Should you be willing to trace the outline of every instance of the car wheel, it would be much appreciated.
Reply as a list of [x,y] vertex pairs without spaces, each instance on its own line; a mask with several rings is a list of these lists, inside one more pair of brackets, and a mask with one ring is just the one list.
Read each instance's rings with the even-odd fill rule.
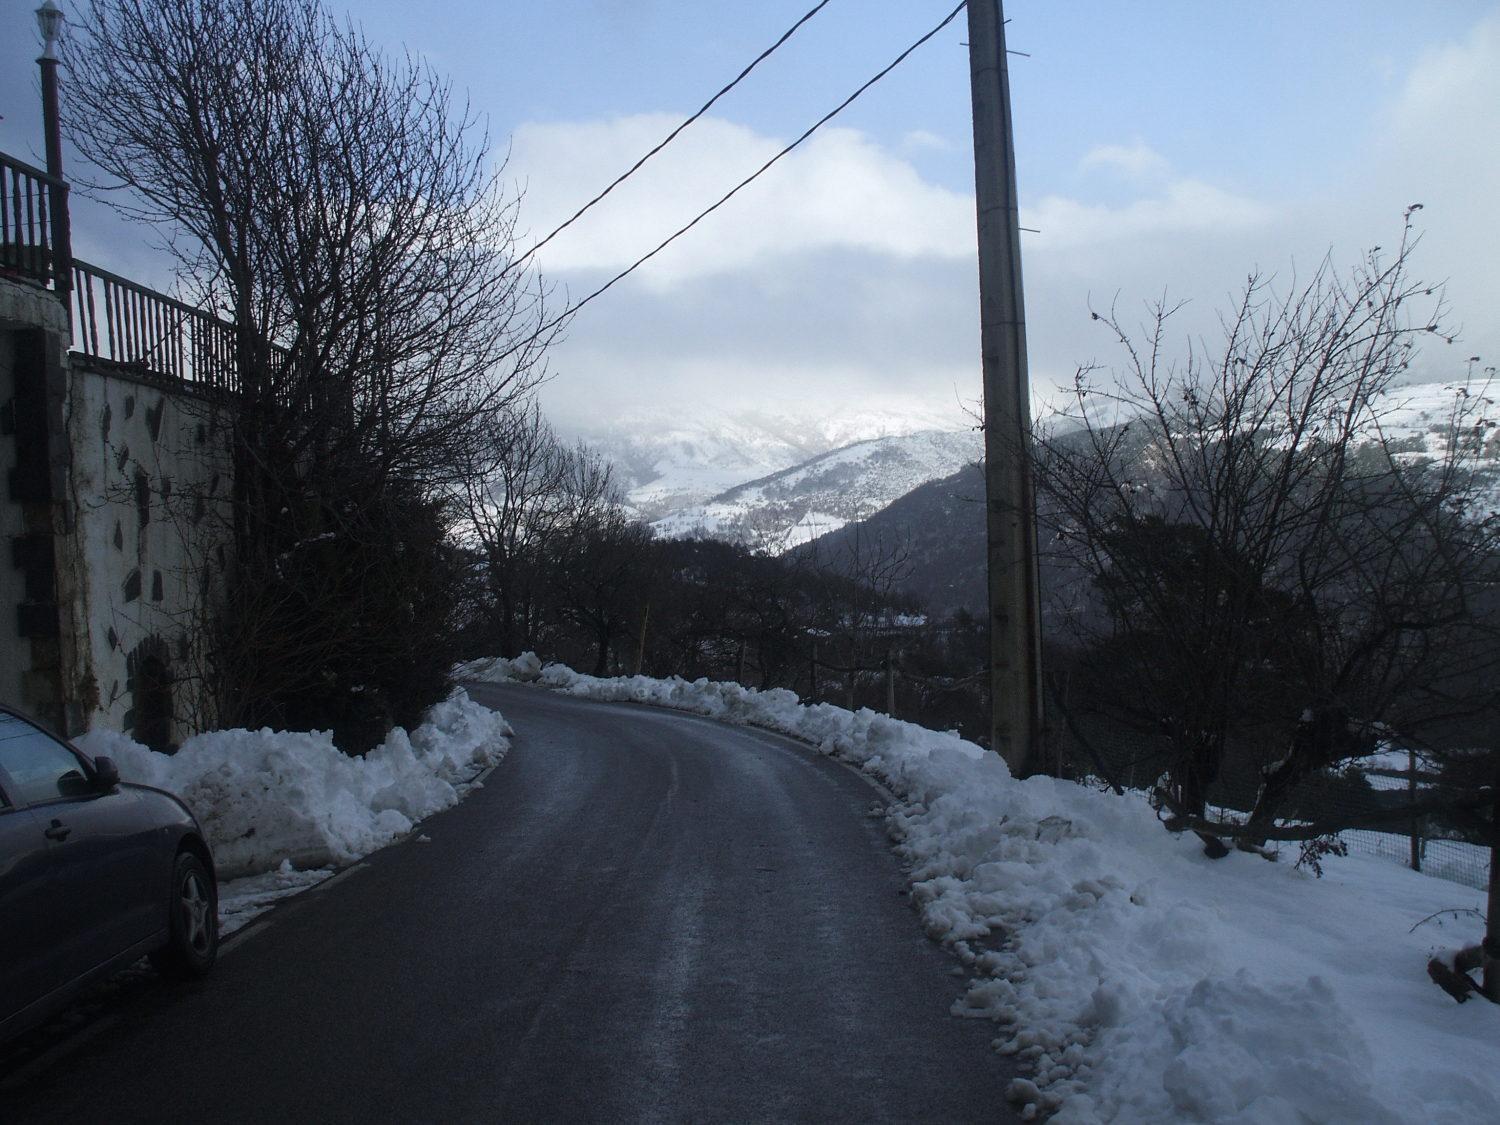
[[150,956],[151,963],[163,974],[180,979],[199,977],[207,973],[217,959],[218,939],[216,889],[201,860],[189,851],[177,855],[174,867],[170,904],[170,935],[167,945]]

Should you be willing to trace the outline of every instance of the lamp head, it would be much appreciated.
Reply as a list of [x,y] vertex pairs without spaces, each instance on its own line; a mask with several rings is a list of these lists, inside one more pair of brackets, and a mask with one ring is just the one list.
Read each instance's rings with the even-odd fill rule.
[[56,47],[65,17],[63,12],[53,0],[43,0],[42,5],[35,12],[37,23],[43,39],[44,48],[43,59],[57,59]]

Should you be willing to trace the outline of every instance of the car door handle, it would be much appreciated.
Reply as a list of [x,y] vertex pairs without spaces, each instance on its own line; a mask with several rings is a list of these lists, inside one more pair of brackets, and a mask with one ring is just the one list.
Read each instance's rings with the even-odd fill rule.
[[54,819],[49,827],[44,830],[44,836],[52,840],[59,841],[65,840],[71,831],[71,828],[63,824],[60,820]]

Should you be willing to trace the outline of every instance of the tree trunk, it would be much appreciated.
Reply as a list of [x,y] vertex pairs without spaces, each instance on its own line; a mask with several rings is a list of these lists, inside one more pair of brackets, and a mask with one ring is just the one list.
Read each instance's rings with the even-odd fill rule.
[[[1358,749],[1350,732],[1348,715],[1340,707],[1321,707],[1309,710],[1298,724],[1287,756],[1264,774],[1262,787],[1247,822],[1249,828],[1269,827],[1299,784],[1312,773],[1350,755]],[[1242,841],[1241,846],[1262,846],[1266,839],[1251,836]]]
[[608,661],[612,631],[602,627],[597,630],[597,655],[593,675],[602,678],[608,676]]

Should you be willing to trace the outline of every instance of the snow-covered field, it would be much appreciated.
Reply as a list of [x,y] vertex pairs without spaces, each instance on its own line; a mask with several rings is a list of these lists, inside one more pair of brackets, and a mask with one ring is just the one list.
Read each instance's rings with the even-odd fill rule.
[[328,732],[217,730],[190,737],[173,756],[155,752],[118,733],[96,729],[76,740],[85,753],[113,757],[124,779],[159,787],[178,795],[193,810],[209,840],[221,880],[220,909],[222,933],[232,932],[270,904],[328,876],[336,865],[344,865],[408,835],[418,821],[454,804],[478,784],[478,775],[500,761],[509,747],[510,727],[498,713],[475,703],[461,689],[430,710],[415,730],[393,729],[383,744],[359,759],[340,752]]
[[1478,1000],[1459,1007],[1424,974],[1429,955],[1479,940],[1482,894],[1372,857],[1326,858],[1323,879],[1293,867],[1294,853],[1278,864],[1244,853],[1209,861],[1194,838],[1168,835],[1142,797],[1120,798],[1049,778],[1012,779],[1000,758],[960,739],[863,710],[854,713],[826,704],[804,705],[788,690],[759,692],[733,684],[643,678],[596,679],[528,658],[478,661],[459,670],[460,679],[527,679],[570,694],[670,707],[784,732],[862,769],[898,795],[887,817],[929,934],[949,944],[974,975],[956,1014],[997,1020],[997,1048],[1023,1057],[1031,1073],[1011,1091],[1028,1115],[1055,1109],[1058,1122],[1447,1123],[1500,1121],[1500,1008]]

